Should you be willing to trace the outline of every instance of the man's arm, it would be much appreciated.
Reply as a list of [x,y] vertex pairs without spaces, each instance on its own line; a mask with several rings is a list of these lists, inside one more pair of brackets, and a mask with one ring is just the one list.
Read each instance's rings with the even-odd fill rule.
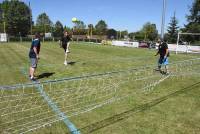
[[156,56],[160,53],[159,50],[159,48],[157,52],[155,55]]
[[38,48],[34,46],[33,49],[36,55],[36,58],[39,59],[39,54],[37,49]]
[[160,53],[159,48],[160,50],[160,44],[158,47],[158,50],[156,54],[154,55],[156,56]]
[[166,52],[164,58],[167,58],[167,56],[169,52],[168,48],[167,47]]

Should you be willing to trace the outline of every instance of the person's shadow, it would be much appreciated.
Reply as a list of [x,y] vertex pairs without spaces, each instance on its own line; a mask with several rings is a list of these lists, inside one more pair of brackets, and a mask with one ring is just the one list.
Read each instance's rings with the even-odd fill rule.
[[70,62],[66,62],[68,63],[66,64],[73,65],[77,62],[72,61],[68,61]]
[[54,72],[50,73],[46,72],[48,73],[43,73],[37,76],[37,79],[47,78],[53,75],[54,74],[56,73]]

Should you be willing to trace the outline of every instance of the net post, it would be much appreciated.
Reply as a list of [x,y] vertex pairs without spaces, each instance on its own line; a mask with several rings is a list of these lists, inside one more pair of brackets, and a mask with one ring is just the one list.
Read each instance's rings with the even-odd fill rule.
[[180,36],[180,32],[178,32],[177,42],[176,47],[176,53],[177,55],[179,41]]

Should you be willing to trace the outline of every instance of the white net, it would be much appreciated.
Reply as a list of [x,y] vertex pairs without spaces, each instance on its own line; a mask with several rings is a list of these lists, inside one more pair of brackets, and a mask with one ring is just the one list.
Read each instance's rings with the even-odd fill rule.
[[155,86],[156,86],[165,80],[171,77],[176,77],[180,79],[180,76],[186,77],[189,75],[199,75],[200,59],[195,59],[191,60],[183,61],[175,64],[171,64],[170,67],[171,75],[163,75],[158,72],[154,71],[154,67],[144,67],[136,69],[92,75],[73,78],[68,78],[59,80],[55,80],[41,83],[30,84],[22,85],[18,85],[10,87],[1,87],[0,94],[0,133],[25,133],[65,119],[66,118],[63,114],[70,118],[70,117],[78,115],[92,110],[96,108],[102,107],[104,105],[118,101],[134,94],[148,93],[153,90]]

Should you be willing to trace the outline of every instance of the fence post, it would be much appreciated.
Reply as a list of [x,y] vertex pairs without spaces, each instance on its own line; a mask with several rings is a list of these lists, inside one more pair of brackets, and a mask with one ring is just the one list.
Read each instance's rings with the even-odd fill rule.
[[20,42],[22,42],[22,37],[20,35]]

